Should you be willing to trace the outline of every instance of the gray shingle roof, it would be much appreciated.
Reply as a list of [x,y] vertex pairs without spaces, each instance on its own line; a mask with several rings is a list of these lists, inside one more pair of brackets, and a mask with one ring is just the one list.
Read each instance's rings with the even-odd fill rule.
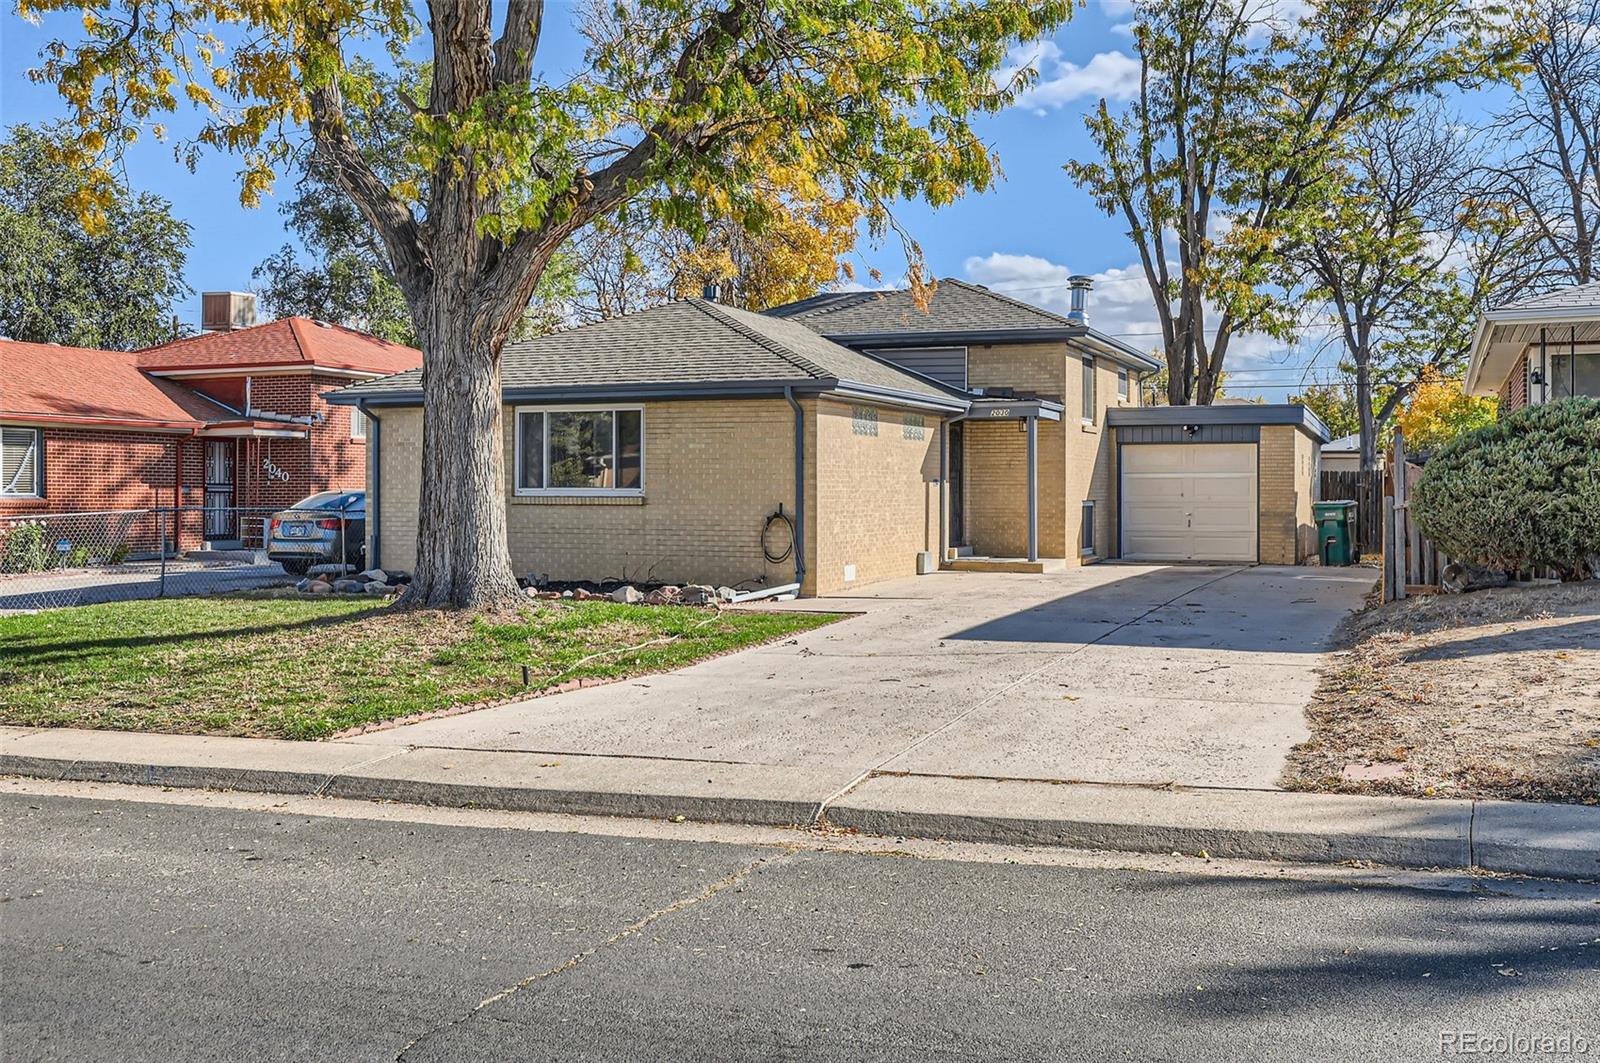
[[1046,327],[1051,328],[1073,327],[1079,323],[976,285],[951,278],[939,280],[925,310],[918,307],[909,289],[823,294],[768,310],[768,316],[800,321],[826,336],[843,336],[891,333],[974,332]]
[[1492,308],[1496,311],[1520,311],[1586,309],[1600,308],[1600,282],[1571,286],[1540,295],[1530,297]]
[[968,282],[950,278],[939,280],[924,310],[908,290],[825,293],[765,311],[768,316],[799,322],[825,336],[846,345],[865,348],[931,344],[1007,343],[1064,340],[1086,343],[1098,353],[1144,372],[1160,368],[1151,356],[1085,324]]
[[[696,388],[805,385],[852,387],[959,406],[964,401],[957,391],[832,342],[800,324],[697,299],[687,299],[504,347],[501,363],[502,390],[509,396],[574,392],[625,391],[642,396],[657,391],[664,394]],[[397,397],[421,391],[420,369],[344,388],[339,394],[344,399]]]

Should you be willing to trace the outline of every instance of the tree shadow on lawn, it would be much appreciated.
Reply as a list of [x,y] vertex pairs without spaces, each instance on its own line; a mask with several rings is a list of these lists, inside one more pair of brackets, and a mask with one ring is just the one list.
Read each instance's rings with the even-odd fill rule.
[[[213,641],[302,630],[306,631],[337,627],[370,617],[375,610],[385,608],[379,603],[368,608],[335,615],[313,616],[297,620],[213,629],[101,638],[90,638],[62,641],[59,633],[45,632],[35,635],[9,636],[0,646],[0,667],[38,666],[78,659],[90,653]],[[241,601],[256,602],[265,599],[241,597]]]

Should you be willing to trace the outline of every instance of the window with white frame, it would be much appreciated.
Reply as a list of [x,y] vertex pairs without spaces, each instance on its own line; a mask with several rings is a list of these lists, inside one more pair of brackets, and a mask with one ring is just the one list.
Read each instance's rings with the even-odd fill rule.
[[1082,504],[1081,516],[1080,553],[1085,554],[1092,554],[1095,550],[1095,532],[1094,528],[1095,504],[1094,500],[1085,500]]
[[0,427],[0,496],[21,497],[36,497],[42,494],[41,432],[37,429],[28,428]]
[[522,407],[515,410],[515,492],[520,495],[642,495],[644,475],[643,410],[637,407],[564,407],[534,408]]
[[1119,400],[1127,400],[1130,395],[1130,375],[1128,370],[1124,368],[1117,371],[1117,396]]
[[1084,357],[1082,361],[1082,420],[1086,423],[1094,423],[1096,416],[1096,395],[1095,362],[1092,357]]
[[361,410],[351,407],[351,440],[366,440],[368,436],[367,418]]

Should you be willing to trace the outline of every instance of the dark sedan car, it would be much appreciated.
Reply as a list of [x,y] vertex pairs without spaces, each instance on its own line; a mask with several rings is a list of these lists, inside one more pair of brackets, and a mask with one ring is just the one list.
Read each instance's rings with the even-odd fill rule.
[[273,514],[268,523],[266,551],[268,559],[280,563],[287,573],[303,576],[313,565],[345,563],[360,569],[365,566],[365,493],[361,491],[327,491],[310,496],[290,509]]

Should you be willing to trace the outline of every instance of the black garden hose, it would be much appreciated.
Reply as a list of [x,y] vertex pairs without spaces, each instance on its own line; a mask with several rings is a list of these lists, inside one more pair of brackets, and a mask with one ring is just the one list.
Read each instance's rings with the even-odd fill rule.
[[[794,547],[795,533],[793,522],[784,512],[781,502],[778,509],[766,518],[761,535],[761,545],[766,561],[774,565],[782,563],[792,555]],[[774,524],[780,524],[787,529],[787,537],[780,552],[775,552],[769,541]]]

